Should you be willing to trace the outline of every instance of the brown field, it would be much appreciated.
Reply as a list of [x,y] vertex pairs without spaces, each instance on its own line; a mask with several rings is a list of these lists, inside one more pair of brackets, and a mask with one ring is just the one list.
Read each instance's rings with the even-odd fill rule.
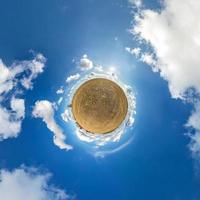
[[127,113],[128,107],[127,97],[122,89],[119,85],[112,81],[104,78],[96,78],[88,81],[84,83],[78,88],[73,97],[72,102],[72,112],[77,123],[80,127],[90,132],[100,134],[105,134],[110,132],[118,128],[125,118]]

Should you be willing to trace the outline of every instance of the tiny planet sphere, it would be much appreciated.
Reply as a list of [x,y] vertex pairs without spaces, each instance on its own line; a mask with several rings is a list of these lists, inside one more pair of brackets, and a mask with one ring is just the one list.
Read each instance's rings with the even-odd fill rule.
[[128,108],[128,101],[126,96],[122,88],[115,82],[105,78],[95,78],[85,82],[79,86],[74,95],[72,99],[72,113],[77,124],[82,128],[89,132],[96,134],[105,134],[113,131],[118,128],[125,119],[127,114]]

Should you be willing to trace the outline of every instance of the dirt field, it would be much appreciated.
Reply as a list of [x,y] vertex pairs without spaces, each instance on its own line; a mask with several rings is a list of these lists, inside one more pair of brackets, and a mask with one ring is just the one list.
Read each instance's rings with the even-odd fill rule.
[[104,134],[108,133],[116,129],[122,123],[126,116],[128,108],[128,104],[126,96],[124,92],[121,87],[114,82],[110,80],[102,78],[96,78],[88,81],[82,84],[77,90],[74,95],[72,102],[72,112],[77,123],[81,127],[88,131],[93,133]]

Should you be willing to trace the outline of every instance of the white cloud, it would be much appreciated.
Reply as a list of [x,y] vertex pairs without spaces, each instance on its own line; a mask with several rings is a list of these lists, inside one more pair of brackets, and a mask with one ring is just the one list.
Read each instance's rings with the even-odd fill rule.
[[63,121],[68,122],[70,120],[70,116],[69,111],[67,108],[61,115],[61,116],[63,120]]
[[96,65],[94,69],[98,72],[104,72],[103,68],[104,67],[100,65]]
[[153,52],[148,52],[141,55],[141,59],[151,65],[155,71],[158,71],[163,78],[168,81],[169,89],[173,98],[180,98],[184,100],[189,100],[195,102],[195,110],[189,120],[187,126],[193,127],[196,131],[195,135],[191,135],[192,141],[191,148],[192,152],[200,152],[200,133],[199,129],[200,125],[199,116],[200,118],[199,99],[198,97],[196,101],[189,91],[193,87],[197,97],[200,93],[200,24],[196,22],[200,17],[200,1],[192,0],[164,0],[164,8],[160,11],[155,11],[146,9],[137,11],[139,12],[135,17],[136,24],[132,31],[134,35],[137,35],[139,40],[151,45]]
[[58,106],[59,105],[62,103],[63,99],[63,97],[60,97],[57,102]]
[[100,150],[99,152],[97,148],[94,152],[91,152],[95,155],[94,156],[98,158],[98,157],[103,158],[108,155],[110,155],[120,151],[126,147],[133,141],[133,137],[131,138],[126,142],[120,145],[120,146],[113,149],[107,150]]
[[142,5],[142,0],[129,0],[129,2],[137,7],[141,7]]
[[130,47],[126,47],[125,50],[131,54],[136,56],[137,57],[140,55],[141,51],[141,49],[139,48],[133,48],[131,49]]
[[187,127],[191,127],[195,129],[196,131],[196,133],[194,134],[190,134],[191,139],[190,148],[194,156],[198,156],[199,158],[200,154],[200,102],[198,102],[197,104],[196,102],[195,109],[192,113],[189,119],[187,124],[186,125]]
[[199,131],[200,133],[200,102],[198,102],[197,104],[196,102],[195,109],[189,119],[188,122],[187,126],[189,126],[193,127]]
[[30,168],[22,167],[16,169],[12,171],[9,171],[4,169],[0,170],[0,197],[4,200],[27,200],[25,199],[34,200],[66,200],[71,199],[71,196],[67,194],[66,193],[65,191],[59,188],[49,184],[49,180],[52,174],[48,173],[42,174],[35,168]]
[[151,44],[155,52],[157,59],[157,64],[156,66],[160,72],[161,76],[169,82],[169,86],[172,96],[176,98],[179,97],[183,97],[185,92],[191,87],[195,87],[198,92],[200,92],[200,78],[199,80],[200,69],[199,65],[200,63],[200,59],[199,55],[200,49],[200,26],[196,21],[200,16],[199,7],[200,9],[200,3],[195,0],[165,0],[165,8],[160,13],[155,11],[149,10],[145,10],[141,11],[140,15],[141,17],[137,18],[137,24],[134,29],[134,32],[140,36],[143,39]]
[[27,89],[32,89],[32,84],[33,86],[32,79],[33,81],[36,77],[37,79],[38,74],[42,73],[44,69],[44,63],[46,62],[46,58],[41,54],[37,54],[35,58],[30,62],[31,61],[25,61],[24,64],[26,66],[26,70],[30,72],[28,73],[31,74],[27,77],[24,77],[21,81],[22,85]]
[[63,132],[59,126],[55,121],[54,116],[54,111],[53,104],[50,102],[46,100],[41,100],[43,101],[37,101],[33,110],[33,116],[36,118],[42,118],[42,119],[46,124],[48,129],[52,131],[54,134],[54,141],[55,145],[56,145],[62,149],[69,150],[70,150],[73,148],[72,146],[65,143],[66,136]]
[[41,73],[43,72],[44,65],[46,60],[42,54],[36,54],[34,58],[31,60],[20,61],[16,61],[10,66],[6,66],[0,58],[0,140],[6,139],[12,137],[17,137],[21,130],[21,125],[25,115],[25,106],[24,99],[19,98],[19,96],[23,95],[25,89],[31,89],[33,84],[33,80]]
[[11,99],[11,106],[12,112],[13,110],[16,114],[18,118],[24,118],[25,114],[25,110],[24,99],[16,99],[15,97]]
[[72,75],[68,77],[67,76],[66,82],[69,83],[72,81],[77,80],[80,78],[80,74],[76,73],[77,74]]
[[56,92],[56,94],[63,94],[64,92],[64,91],[63,87],[60,87]]
[[89,59],[87,55],[85,53],[85,56],[84,54],[80,60],[80,63],[79,64],[81,69],[84,70],[88,70],[93,68],[93,62]]
[[143,53],[141,56],[140,60],[143,62],[148,63],[146,64],[151,65],[154,72],[157,72],[157,69],[155,67],[157,64],[156,60],[154,59],[152,54],[148,53]]

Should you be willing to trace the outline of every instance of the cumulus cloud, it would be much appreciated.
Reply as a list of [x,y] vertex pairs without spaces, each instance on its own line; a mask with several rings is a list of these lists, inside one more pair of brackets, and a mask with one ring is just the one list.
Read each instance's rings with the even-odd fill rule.
[[176,98],[179,97],[183,97],[185,92],[192,87],[196,88],[199,93],[200,91],[200,81],[199,77],[200,69],[199,65],[200,63],[200,59],[199,55],[200,49],[200,42],[199,38],[200,34],[200,26],[195,22],[200,16],[199,10],[200,6],[200,2],[193,0],[165,0],[165,8],[160,12],[149,10],[144,10],[140,12],[140,17],[137,17],[137,25],[133,28],[134,33],[138,34],[141,38],[148,42],[152,45],[156,58],[156,67],[160,72],[161,76],[169,82],[169,86],[172,96]]
[[43,72],[44,67],[46,59],[42,54],[36,54],[34,58],[31,60],[17,61],[13,62],[11,66],[6,66],[0,58],[0,140],[6,139],[12,137],[17,137],[21,130],[21,125],[25,115],[25,106],[24,99],[18,97],[23,96],[24,91],[28,89],[32,89],[33,85],[33,81],[39,74]]
[[72,199],[70,195],[66,194],[67,193],[63,190],[59,188],[49,184],[49,180],[52,174],[48,173],[40,173],[38,169],[34,168],[21,167],[11,171],[9,171],[4,169],[0,170],[0,197],[4,200],[24,200],[28,198],[30,200],[65,200]]
[[137,36],[140,41],[144,41],[152,47],[151,50],[140,55],[140,59],[152,66],[153,70],[159,72],[161,76],[168,82],[170,92],[173,98],[178,98],[192,102],[194,102],[195,109],[190,118],[187,125],[195,129],[196,131],[195,135],[191,135],[192,141],[190,147],[193,153],[200,152],[200,130],[199,132],[200,123],[199,119],[200,115],[200,111],[199,107],[200,101],[198,97],[200,93],[200,49],[200,26],[197,21],[200,17],[200,2],[195,0],[164,0],[163,5],[163,9],[159,11],[149,10],[150,9],[139,10],[134,19],[136,25],[132,28],[132,33]]
[[77,74],[71,75],[68,77],[67,76],[66,82],[69,83],[75,80],[78,80],[80,78],[80,74],[79,73],[75,73]]
[[93,62],[89,59],[87,55],[85,53],[85,56],[84,54],[80,60],[80,63],[79,64],[81,69],[84,70],[88,70],[93,68]]
[[72,146],[65,143],[66,136],[63,132],[62,130],[56,122],[54,118],[54,108],[52,103],[46,100],[41,100],[43,101],[38,101],[36,102],[32,113],[35,118],[42,118],[42,119],[46,124],[48,129],[52,131],[54,134],[54,142],[59,148],[67,150],[71,150],[73,148]]

